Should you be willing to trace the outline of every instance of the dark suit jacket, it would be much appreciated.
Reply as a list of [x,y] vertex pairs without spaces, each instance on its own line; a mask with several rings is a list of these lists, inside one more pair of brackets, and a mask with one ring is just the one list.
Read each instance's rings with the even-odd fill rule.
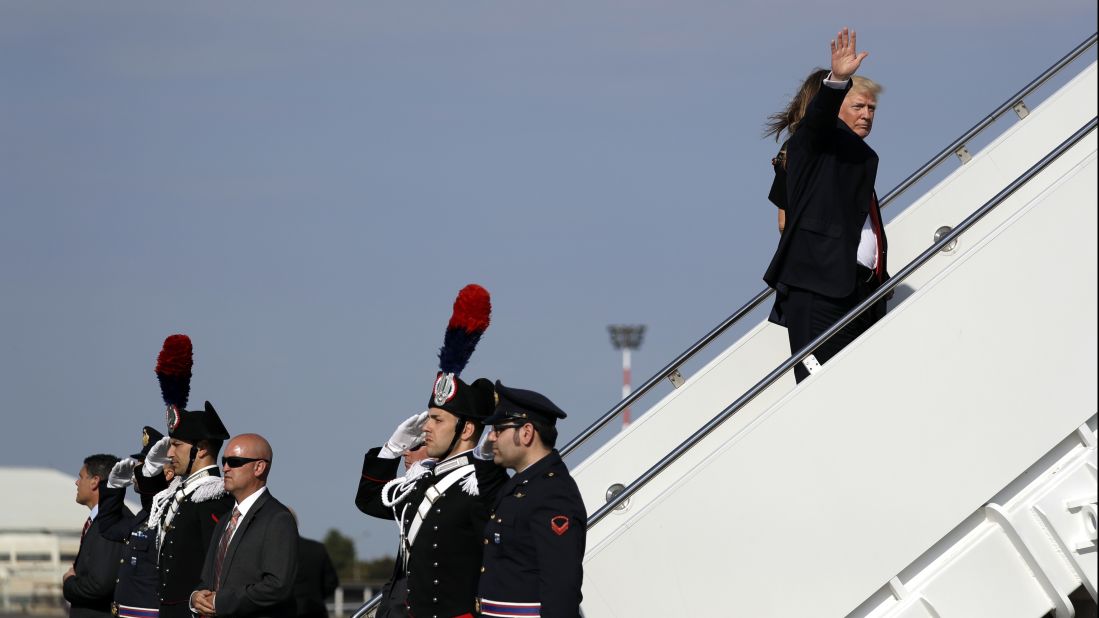
[[837,116],[848,89],[840,90],[823,86],[810,103],[805,116],[787,145],[786,189],[786,226],[772,260],[763,278],[774,289],[782,285],[804,289],[828,297],[843,298],[855,291],[857,254],[862,227],[867,218],[873,197],[878,160],[876,153]]
[[[293,596],[298,557],[298,534],[293,516],[285,506],[272,496],[269,490],[262,494],[239,521],[226,552],[219,581],[216,587],[215,606],[218,618],[227,618],[231,616],[252,617],[293,617],[296,613],[296,606]],[[211,540],[202,572],[202,580],[196,590],[215,590],[215,564],[219,542],[231,517],[227,514],[219,523]]]
[[294,586],[294,592],[298,618],[324,618],[328,616],[326,598],[334,592],[339,585],[339,578],[325,546],[321,543],[310,539],[300,538],[298,548],[298,571]]
[[[123,544],[103,537],[100,531],[100,520],[98,516],[91,524],[81,543],[75,563],[75,575],[65,580],[63,586],[63,596],[71,605],[70,614],[71,618],[109,618],[111,614],[111,606],[120,559],[123,549]],[[132,518],[133,514],[123,505],[123,517]]]

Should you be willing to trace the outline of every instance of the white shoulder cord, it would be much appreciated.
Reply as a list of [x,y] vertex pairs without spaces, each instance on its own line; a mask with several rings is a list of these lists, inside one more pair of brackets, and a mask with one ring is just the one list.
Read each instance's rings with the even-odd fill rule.
[[386,483],[381,490],[381,499],[384,506],[392,508],[404,500],[414,488],[416,481],[432,471],[436,462],[432,460],[425,459],[417,462],[409,469],[403,477],[394,478]]
[[407,557],[410,553],[410,542],[405,533],[403,522],[409,505],[405,504],[398,515],[396,506],[403,502],[414,489],[417,480],[431,473],[437,461],[430,459],[424,459],[413,464],[403,477],[394,478],[386,483],[381,490],[381,498],[383,505],[392,509],[398,529],[400,540],[400,554],[405,557],[403,568],[407,571]]

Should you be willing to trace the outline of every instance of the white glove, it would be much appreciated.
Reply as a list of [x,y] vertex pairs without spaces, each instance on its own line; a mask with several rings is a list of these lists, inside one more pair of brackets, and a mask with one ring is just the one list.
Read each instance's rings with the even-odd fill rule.
[[110,488],[123,488],[132,484],[134,480],[133,475],[134,470],[141,462],[133,458],[127,457],[117,462],[112,468],[109,474],[107,485]]
[[170,439],[168,436],[164,436],[151,447],[147,455],[142,469],[143,475],[147,477],[153,477],[160,473],[164,466],[171,462],[168,453]]
[[493,444],[488,439],[490,428],[486,427],[478,443],[473,450],[472,454],[474,458],[484,461],[494,461]]
[[406,451],[423,443],[423,427],[429,413],[425,411],[410,417],[398,425],[393,434],[379,452],[379,458],[393,459],[401,456]]

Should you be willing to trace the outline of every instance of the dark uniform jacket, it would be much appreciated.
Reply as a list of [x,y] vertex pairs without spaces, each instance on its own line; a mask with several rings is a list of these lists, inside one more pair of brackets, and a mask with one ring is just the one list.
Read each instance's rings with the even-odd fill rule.
[[294,596],[296,601],[298,618],[327,618],[328,614],[325,598],[332,595],[339,585],[338,575],[324,544],[314,540],[300,537],[298,547],[298,569],[294,585]]
[[[111,606],[120,557],[123,549],[122,543],[104,538],[100,533],[101,518],[97,515],[83,536],[74,566],[75,575],[66,579],[63,584],[63,596],[71,605],[70,614],[71,618],[108,618],[111,614]],[[123,506],[126,516],[132,518],[132,513]],[[106,489],[106,483],[102,483],[101,489]]]
[[221,569],[220,579],[216,579],[216,560],[221,539],[231,518],[231,513],[226,515],[217,526],[206,553],[201,581],[194,590],[216,590],[214,603],[218,618],[260,618],[264,617],[293,618],[296,613],[296,604],[293,597],[294,581],[298,566],[298,535],[295,521],[290,511],[267,490],[262,493],[239,520],[226,550]]
[[[395,572],[407,567],[407,605],[414,618],[451,617],[473,612],[481,559],[484,526],[488,518],[489,506],[508,477],[504,469],[491,462],[477,459],[468,452],[439,463],[435,468],[417,481],[407,497],[392,509],[382,503],[381,491],[385,483],[395,478],[402,459],[385,459],[377,456],[380,449],[374,448],[366,454],[355,503],[363,513],[385,519],[401,518],[401,527],[407,535],[422,504],[426,514],[408,553],[397,560]],[[453,474],[462,474],[464,478],[453,483],[432,503],[423,502],[428,492]],[[466,490],[476,480],[477,496]],[[461,471],[465,465],[473,465],[474,471],[468,474]]]
[[[115,612],[123,618],[149,618],[156,613],[159,605],[156,547],[156,532],[145,528],[154,492],[140,494],[143,508],[135,517],[124,504],[126,489],[100,486],[100,514],[98,518],[102,523],[100,530],[103,537],[124,544],[118,564],[117,577],[114,590]],[[161,475],[161,484],[166,486]]]
[[[822,86],[810,103],[804,117],[786,146],[786,224],[773,258],[763,278],[772,288],[795,287],[833,298],[843,298],[854,292],[856,284],[856,256],[863,226],[874,198],[874,186],[878,164],[877,154],[837,116],[849,87],[844,90]],[[883,232],[883,252],[887,249]]]
[[150,522],[150,525],[166,525],[159,553],[159,594],[161,618],[192,618],[189,605],[190,594],[198,588],[206,553],[217,525],[232,510],[235,500],[223,488],[217,493],[209,491],[216,481],[207,481],[206,478],[216,478],[220,483],[220,476],[215,466],[191,474],[180,486],[186,491],[192,484],[200,483],[206,487],[181,498],[178,510],[168,523],[171,508],[165,509],[158,522]]
[[481,612],[503,615],[530,615],[531,605],[516,604],[540,604],[538,615],[544,618],[577,618],[579,614],[586,535],[586,511],[576,484],[558,453],[553,452],[514,476],[501,489],[484,533],[485,550],[478,594]]

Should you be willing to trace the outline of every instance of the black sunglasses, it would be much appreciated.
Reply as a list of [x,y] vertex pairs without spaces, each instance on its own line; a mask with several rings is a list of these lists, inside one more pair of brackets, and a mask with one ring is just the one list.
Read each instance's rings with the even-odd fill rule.
[[492,432],[499,434],[509,429],[514,428],[520,428],[527,423],[513,423],[511,424],[496,425],[492,426]]
[[231,468],[238,468],[248,463],[260,461],[264,461],[269,463],[269,460],[261,458],[249,458],[245,457],[223,456],[221,460],[223,466],[227,466]]

